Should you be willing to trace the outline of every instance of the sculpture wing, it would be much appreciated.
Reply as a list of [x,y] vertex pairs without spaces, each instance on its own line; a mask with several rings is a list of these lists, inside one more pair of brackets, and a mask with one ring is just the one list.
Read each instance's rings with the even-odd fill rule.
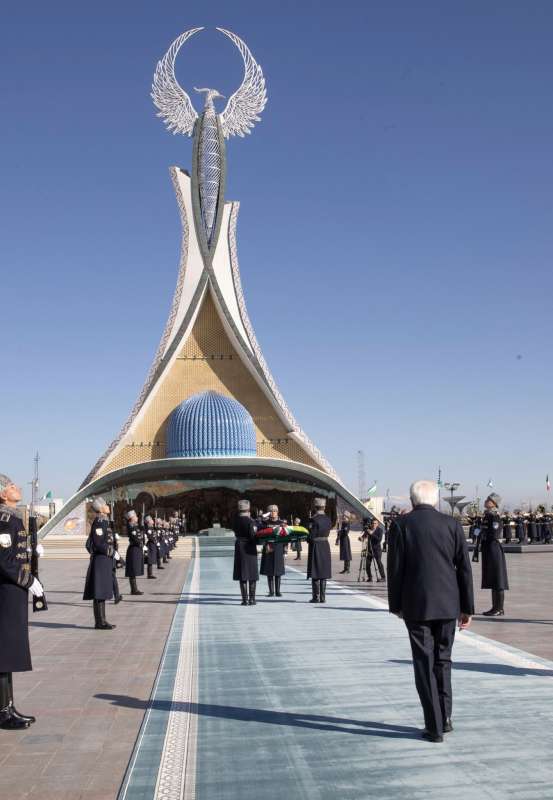
[[261,68],[254,59],[249,49],[243,41],[233,33],[222,28],[217,29],[228,37],[238,48],[243,58],[245,70],[244,78],[240,87],[229,99],[224,111],[219,115],[223,132],[225,139],[232,135],[238,135],[242,137],[246,134],[250,133],[256,121],[260,120],[259,114],[264,110],[267,100],[265,81]]
[[182,45],[193,35],[204,28],[198,27],[186,31],[176,38],[165,55],[157,64],[153,80],[151,96],[158,111],[157,116],[163,119],[168,129],[175,134],[192,135],[194,124],[198,116],[192,105],[189,95],[182,88],[177,81],[174,70],[175,59]]

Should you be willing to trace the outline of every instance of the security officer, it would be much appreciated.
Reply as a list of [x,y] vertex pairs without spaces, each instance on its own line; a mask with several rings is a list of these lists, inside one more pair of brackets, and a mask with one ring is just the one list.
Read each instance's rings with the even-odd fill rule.
[[[19,730],[27,728],[35,721],[35,717],[21,714],[14,706],[12,673],[32,670],[28,630],[28,591],[38,597],[43,595],[42,584],[31,574],[29,546],[22,519],[16,508],[22,497],[21,490],[5,475],[0,473],[0,728],[6,730]],[[38,545],[37,552],[40,556],[43,551],[42,545]]]
[[330,544],[329,537],[332,526],[332,522],[325,512],[326,502],[325,498],[314,498],[314,512],[309,524],[309,542],[311,546],[311,568],[310,573],[312,584],[312,596],[311,603],[326,603],[326,581],[332,577]]
[[138,517],[136,511],[130,510],[127,514],[127,532],[129,543],[126,554],[125,565],[125,575],[129,580],[131,591],[131,595],[141,595],[144,593],[138,589],[136,578],[144,575],[144,535],[138,524]]
[[147,564],[147,579],[155,579],[158,577],[153,575],[153,567],[157,562],[158,552],[154,522],[153,518],[149,515],[145,519],[145,542],[144,551]]
[[120,558],[119,554],[115,549],[115,538],[108,515],[109,507],[101,496],[93,501],[92,508],[96,512],[86,544],[86,548],[90,554],[90,560],[86,578],[83,596],[83,600],[93,600],[95,629],[108,630],[114,629],[116,626],[107,622],[105,612],[105,601],[113,598],[113,578],[112,569],[113,561]]
[[511,520],[510,514],[506,510],[502,516],[503,536],[505,543],[510,543],[512,539]]
[[[269,592],[267,596],[271,597],[276,596],[281,598],[281,578],[285,573],[284,549],[285,549],[284,543],[275,542],[277,543],[264,543],[263,546],[261,559],[260,574],[267,576]],[[267,519],[260,518],[257,522],[258,528],[265,527],[272,527],[284,524],[282,519],[279,516],[279,510],[277,505],[272,504],[267,507],[268,516]]]
[[257,554],[256,526],[250,515],[250,501],[241,498],[238,502],[238,514],[234,520],[233,529],[236,536],[234,557],[233,580],[240,582],[242,605],[256,605],[256,584],[259,578]]
[[351,544],[349,535],[350,529],[350,512],[344,511],[340,528],[339,527],[336,544],[339,545],[339,559],[344,562],[344,567],[340,574],[345,574],[350,572],[350,568],[352,557]]
[[492,608],[483,614],[486,616],[499,616],[504,615],[504,591],[509,589],[505,555],[500,540],[502,531],[498,508],[502,498],[497,493],[491,493],[484,503],[485,511],[482,521],[482,529],[480,539],[480,544],[482,556],[482,589],[492,589]]

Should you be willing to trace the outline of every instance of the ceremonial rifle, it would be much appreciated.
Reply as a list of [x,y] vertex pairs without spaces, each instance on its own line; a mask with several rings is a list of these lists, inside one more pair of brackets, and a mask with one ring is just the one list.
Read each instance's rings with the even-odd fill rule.
[[[39,581],[39,569],[38,565],[39,557],[37,552],[38,538],[37,516],[34,513],[29,516],[29,530],[31,546],[31,574]],[[39,597],[33,596],[33,612],[44,611],[48,609],[45,593]]]

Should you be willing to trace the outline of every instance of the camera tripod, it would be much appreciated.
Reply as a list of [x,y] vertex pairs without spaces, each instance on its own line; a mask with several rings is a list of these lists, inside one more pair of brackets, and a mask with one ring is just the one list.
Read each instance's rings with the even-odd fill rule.
[[[370,540],[370,535],[368,535],[361,552],[358,576],[358,582],[368,581],[372,581],[372,566],[374,559],[372,549],[372,544]],[[378,579],[376,564],[374,562],[375,575],[375,579]]]

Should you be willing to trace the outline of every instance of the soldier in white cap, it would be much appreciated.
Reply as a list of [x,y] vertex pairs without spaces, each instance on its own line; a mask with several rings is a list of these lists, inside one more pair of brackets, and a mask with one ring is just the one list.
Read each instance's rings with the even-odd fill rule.
[[115,537],[109,517],[109,507],[103,498],[99,497],[93,501],[92,508],[96,513],[86,545],[87,549],[90,554],[90,561],[86,578],[83,599],[93,601],[95,628],[102,630],[111,630],[117,626],[107,622],[105,611],[105,601],[113,598],[113,561],[121,558],[115,548]]
[[504,616],[504,592],[509,589],[506,561],[503,547],[500,540],[502,533],[502,527],[498,510],[502,498],[496,493],[491,493],[486,499],[484,506],[485,510],[482,521],[482,529],[480,537],[480,546],[482,557],[482,589],[491,589],[492,597],[492,608],[485,612],[484,616]]
[[20,730],[29,727],[36,717],[21,714],[14,706],[12,673],[32,670],[28,630],[28,592],[37,597],[43,596],[42,584],[31,574],[30,557],[27,536],[21,516],[16,507],[21,500],[21,489],[6,475],[0,473],[0,728],[6,730]]
[[326,581],[332,577],[331,556],[329,537],[332,526],[332,522],[325,512],[327,501],[323,498],[314,498],[314,511],[309,528],[309,541],[311,548],[310,563],[310,575],[312,583],[312,596],[311,603],[326,603]]
[[154,520],[151,515],[147,515],[144,522],[145,524],[145,557],[147,564],[147,579],[157,579],[157,576],[153,575],[153,566],[158,563],[158,550]]
[[256,584],[259,578],[256,535],[257,527],[250,515],[250,501],[241,498],[238,502],[238,514],[234,522],[233,529],[236,536],[234,557],[233,580],[239,581],[243,606],[250,605],[256,605]]
[[351,543],[349,538],[350,528],[350,514],[348,511],[344,511],[341,524],[338,530],[337,540],[336,544],[339,544],[339,555],[340,561],[344,562],[344,567],[340,574],[349,573],[352,559]]
[[[269,597],[281,597],[281,577],[285,574],[284,543],[274,542],[276,543],[264,543],[262,551],[260,570],[260,574],[265,575],[268,581]],[[267,507],[268,519],[260,519],[257,523],[259,527],[271,527],[282,525],[283,521],[279,516],[279,510],[277,505],[272,504]]]
[[127,534],[129,541],[125,561],[125,575],[129,580],[131,591],[131,595],[141,595],[144,593],[138,589],[136,578],[144,575],[144,535],[139,525],[136,511],[132,509],[126,513],[127,523]]

